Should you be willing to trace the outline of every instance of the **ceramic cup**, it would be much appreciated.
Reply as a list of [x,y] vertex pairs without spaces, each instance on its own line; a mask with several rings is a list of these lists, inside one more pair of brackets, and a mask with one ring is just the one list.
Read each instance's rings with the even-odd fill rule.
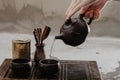
[[11,62],[11,68],[13,73],[21,75],[19,74],[29,74],[31,70],[31,64],[29,59],[19,58],[17,59],[13,59]]
[[39,63],[39,69],[41,74],[47,75],[51,75],[56,74],[59,70],[60,65],[59,61],[52,59],[43,59],[45,60],[40,60]]

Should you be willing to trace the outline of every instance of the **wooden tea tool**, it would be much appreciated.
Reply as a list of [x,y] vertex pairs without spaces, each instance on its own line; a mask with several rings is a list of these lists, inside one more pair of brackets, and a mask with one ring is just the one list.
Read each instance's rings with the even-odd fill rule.
[[45,40],[48,36],[51,30],[51,28],[47,26],[45,26],[44,30],[41,37],[41,44],[43,44],[43,40]]
[[[36,48],[34,58],[34,59],[37,64],[40,60],[45,59],[44,46],[43,40],[45,40],[48,36],[51,30],[50,27],[46,26],[45,27],[45,28],[43,32],[43,34],[41,28],[37,28],[33,30],[35,31],[33,31],[36,42],[35,47],[36,45]],[[42,34],[41,35],[41,33],[42,33]]]

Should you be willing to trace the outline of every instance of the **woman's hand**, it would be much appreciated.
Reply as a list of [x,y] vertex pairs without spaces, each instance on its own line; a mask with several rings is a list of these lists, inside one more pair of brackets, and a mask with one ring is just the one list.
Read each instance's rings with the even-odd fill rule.
[[108,0],[97,0],[92,3],[88,5],[81,8],[80,10],[80,14],[85,14],[85,16],[83,17],[88,18],[94,17],[92,18],[97,19],[99,18],[101,9],[102,9],[107,1]]
[[85,14],[85,16],[83,17],[88,18],[93,17],[95,19],[99,18],[100,12],[100,11],[103,7],[107,1],[108,0],[72,0],[71,4],[66,12],[66,19],[68,19],[73,16],[76,12],[80,11],[80,14]]

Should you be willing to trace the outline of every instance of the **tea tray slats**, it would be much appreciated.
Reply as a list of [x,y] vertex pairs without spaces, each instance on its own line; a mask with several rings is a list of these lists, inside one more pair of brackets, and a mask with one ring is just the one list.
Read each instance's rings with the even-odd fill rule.
[[5,59],[1,66],[0,67],[0,80],[101,80],[99,72],[96,61],[79,61],[73,60],[75,61],[71,60],[60,60],[60,65],[61,63],[60,70],[57,74],[56,74],[49,77],[47,77],[40,75],[40,73],[38,69],[38,66],[34,65],[34,62],[32,62],[33,65],[31,69],[31,73],[29,75],[23,76],[16,76],[13,74],[11,69],[10,66],[11,59]]

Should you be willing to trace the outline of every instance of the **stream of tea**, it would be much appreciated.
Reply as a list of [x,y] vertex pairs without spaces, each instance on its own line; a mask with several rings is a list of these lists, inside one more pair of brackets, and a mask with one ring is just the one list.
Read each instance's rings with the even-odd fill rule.
[[[52,59],[59,60],[59,58],[57,57],[52,56],[53,51],[55,42],[56,39],[54,38],[50,49],[50,53],[49,58]],[[81,49],[81,48],[77,46],[76,49]]]
[[52,43],[52,46],[51,46],[49,58],[51,59],[55,59],[58,60],[58,58],[53,56],[52,56],[54,44],[55,44],[55,37]]

